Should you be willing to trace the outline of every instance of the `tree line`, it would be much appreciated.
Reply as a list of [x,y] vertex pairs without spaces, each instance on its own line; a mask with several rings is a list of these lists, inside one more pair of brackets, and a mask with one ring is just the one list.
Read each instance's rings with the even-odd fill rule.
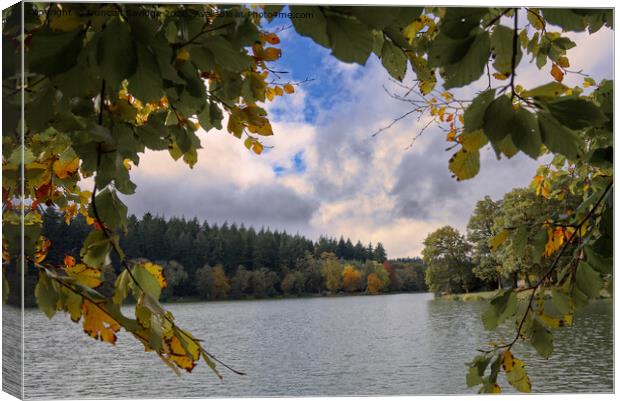
[[[130,216],[127,232],[121,237],[121,244],[128,257],[136,261],[151,260],[162,266],[167,284],[162,293],[162,299],[170,301],[183,297],[199,298],[208,300],[274,297],[278,296],[332,293],[372,293],[425,291],[424,273],[425,267],[420,258],[407,258],[388,261],[385,249],[381,243],[364,245],[359,241],[354,244],[350,239],[342,237],[338,239],[322,236],[315,242],[301,235],[263,228],[259,230],[234,223],[212,224],[191,219],[173,217],[168,219],[148,213],[141,218]],[[52,263],[62,263],[67,255],[79,258],[80,247],[90,230],[84,219],[79,216],[66,225],[62,214],[49,207],[44,214],[44,235],[55,244],[46,257]],[[105,281],[112,282],[119,270],[108,266],[107,273],[110,277]],[[112,256],[112,266],[118,266],[118,261]]]

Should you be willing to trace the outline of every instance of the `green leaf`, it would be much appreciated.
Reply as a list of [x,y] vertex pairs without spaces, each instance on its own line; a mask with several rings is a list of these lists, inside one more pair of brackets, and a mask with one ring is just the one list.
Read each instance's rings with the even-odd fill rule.
[[552,99],[558,97],[567,91],[568,87],[556,81],[543,85],[530,90],[523,91],[520,95],[521,97],[526,98],[532,97],[536,98],[545,99]]
[[462,148],[453,155],[449,161],[449,169],[459,181],[472,178],[477,174],[480,168],[480,156],[479,151],[468,151],[464,148]]
[[352,19],[336,16],[327,16],[327,31],[330,41],[332,51],[332,55],[342,61],[350,63],[357,63],[363,65],[365,64],[372,51],[373,45],[373,36],[370,30],[362,24]]
[[611,274],[613,270],[613,257],[604,257],[595,251],[593,247],[589,246],[585,246],[584,249],[587,257],[587,261],[590,266],[602,274]]
[[98,66],[107,84],[115,91],[120,87],[121,81],[130,77],[136,72],[137,59],[134,44],[129,25],[120,21],[118,18],[113,18],[107,25],[103,32],[100,40],[98,44],[97,55]]
[[479,79],[482,75],[486,66],[487,61],[490,55],[490,41],[488,32],[486,31],[475,36],[474,40],[468,50],[465,56],[456,63],[445,66],[444,87],[447,89],[458,87],[462,87]]
[[571,130],[560,123],[550,114],[547,112],[539,112],[538,117],[539,125],[543,142],[548,149],[552,152],[562,154],[571,160],[575,160],[580,157],[581,152],[582,142],[577,133]]
[[597,127],[601,125],[606,121],[606,117],[602,112],[600,108],[593,103],[583,98],[573,97],[563,97],[561,98],[547,102],[546,105],[551,114],[562,124],[568,128],[576,130],[588,127]]
[[473,29],[480,26],[481,18],[490,10],[487,8],[455,7],[449,7],[447,9],[440,28],[441,33],[449,37],[457,39],[470,36]]
[[482,315],[482,319],[485,329],[489,330],[493,330],[501,323],[508,318],[515,314],[517,307],[517,299],[515,294],[512,289],[508,289],[504,290],[500,290],[491,301],[487,309]]
[[139,287],[132,281],[129,283],[135,295],[141,293],[141,290],[152,296],[156,299],[159,299],[161,292],[161,288],[159,283],[155,277],[145,268],[140,264],[136,264],[132,269],[132,274],[139,286]]
[[511,100],[507,95],[502,95],[489,104],[484,116],[484,122],[483,127],[485,135],[493,142],[498,142],[508,135],[513,127],[515,115]]
[[465,131],[472,132],[483,128],[485,112],[491,103],[495,98],[495,89],[490,89],[483,92],[473,99],[473,100],[469,107],[464,111],[464,123]]
[[68,312],[72,321],[77,323],[80,319],[82,314],[82,303],[83,299],[81,295],[77,294],[77,293],[66,288],[61,288],[60,304],[61,303],[64,310]]
[[38,281],[35,290],[35,295],[39,309],[50,319],[53,317],[56,311],[56,306],[59,299],[59,295],[56,289],[54,288],[52,280],[48,277],[45,271],[40,271]]
[[600,291],[603,285],[603,281],[599,273],[592,268],[588,262],[584,261],[580,261],[576,273],[576,285],[579,290],[590,298],[596,298],[600,295]]
[[49,76],[53,76],[59,74],[72,68],[76,63],[77,58],[82,47],[82,39],[79,31],[75,31],[56,33],[51,31],[50,27],[44,26],[42,29],[33,31],[31,41],[25,56],[27,68],[30,72],[34,72]]
[[483,129],[479,129],[474,131],[466,131],[459,137],[459,141],[464,149],[469,152],[473,152],[477,151],[481,148],[488,143],[488,138],[484,134]]
[[125,300],[129,293],[132,281],[128,271],[125,268],[118,276],[115,282],[114,287],[114,294],[111,300],[116,304],[121,304]]
[[551,24],[561,27],[563,30],[580,32],[585,30],[587,26],[585,19],[582,15],[576,14],[573,10],[565,8],[542,8],[541,10],[546,21]]
[[515,146],[533,159],[537,159],[541,152],[542,141],[538,121],[535,115],[525,109],[521,108],[516,110],[514,116],[514,125],[511,134],[511,139]]
[[[496,25],[490,38],[491,51],[495,56],[494,67],[498,72],[509,75],[512,71],[513,39],[513,29],[503,25]],[[516,42],[517,52],[515,63],[515,69],[518,65],[522,56],[521,48],[518,41]]]
[[[119,227],[126,227],[127,221],[127,208],[118,197],[116,191],[106,188],[96,196],[95,201],[97,212],[98,215],[105,224],[112,230]],[[94,214],[94,210],[91,205],[92,216]]]
[[565,315],[573,312],[572,310],[570,298],[564,293],[556,289],[551,289],[551,302],[560,314]]
[[551,354],[553,350],[553,337],[551,333],[535,316],[532,320],[532,323],[530,337],[530,341],[532,345],[543,358],[548,359]]
[[154,150],[163,150],[168,148],[169,141],[168,139],[169,133],[166,127],[162,124],[150,124],[150,119],[148,124],[136,127],[136,133],[139,138],[144,144],[148,148]]
[[402,10],[400,7],[382,6],[355,6],[351,8],[352,14],[360,21],[369,27],[374,29],[381,30],[396,20]]
[[101,267],[108,256],[111,249],[111,245],[110,242],[101,230],[93,230],[88,235],[84,241],[80,254],[81,257],[84,264],[93,267]]
[[607,146],[609,147],[598,148],[593,151],[588,161],[593,166],[601,168],[613,168],[613,146]]
[[391,40],[385,40],[382,47],[381,58],[382,64],[392,77],[402,82],[406,72],[407,62],[407,57],[401,49],[393,44]]
[[327,21],[320,8],[317,6],[290,5],[289,8],[292,14],[305,13],[303,14],[313,15],[313,18],[292,18],[291,21],[295,29],[300,35],[309,37],[322,46],[328,48],[330,47],[330,40],[327,33]]
[[476,38],[477,37],[472,36],[461,39],[457,39],[451,38],[446,35],[439,33],[431,43],[428,52],[428,63],[430,67],[435,68],[444,67],[444,66],[457,63],[463,59],[472,45]]
[[206,48],[209,49],[214,56],[216,64],[227,70],[235,72],[240,72],[250,68],[251,62],[251,58],[246,54],[239,50],[235,50],[231,43],[221,36],[212,36],[205,39],[203,42]]
[[484,372],[491,361],[491,357],[486,355],[479,355],[474,358],[472,363],[468,364],[469,368],[466,378],[466,383],[468,388],[472,387],[479,384],[483,384],[483,378]]
[[145,103],[158,100],[164,95],[163,84],[156,57],[144,47],[138,47],[136,50],[138,63],[136,73],[129,78],[129,84],[128,89],[131,94]]
[[492,145],[495,151],[498,158],[503,154],[509,158],[513,157],[514,155],[518,153],[518,149],[513,143],[510,135],[508,135],[499,141],[493,142],[492,141]]

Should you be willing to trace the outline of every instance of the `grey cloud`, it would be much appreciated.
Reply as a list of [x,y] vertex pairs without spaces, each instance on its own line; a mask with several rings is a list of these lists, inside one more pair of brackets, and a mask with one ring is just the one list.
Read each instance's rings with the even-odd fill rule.
[[430,130],[423,134],[430,138],[425,145],[424,153],[411,152],[403,158],[397,170],[397,180],[390,193],[396,199],[396,207],[394,211],[396,217],[411,218],[425,220],[433,219],[439,212],[444,215],[451,215],[458,213],[459,207],[457,201],[471,191],[466,182],[457,182],[451,176],[446,164],[451,154],[444,151],[446,143],[439,133]]
[[167,216],[183,216],[220,223],[224,221],[242,223],[256,227],[263,226],[297,232],[300,228],[307,227],[312,216],[318,205],[314,200],[302,198],[290,189],[276,183],[272,183],[241,188],[231,183],[223,183],[207,178],[200,183],[189,179],[184,181],[141,176],[135,179],[138,186],[136,194],[125,199],[130,213],[140,216],[147,212]]
[[424,135],[434,136],[427,144],[422,153],[412,153],[404,157],[397,171],[397,180],[390,193],[396,199],[395,216],[430,221],[447,221],[463,231],[477,201],[487,195],[497,200],[514,188],[528,186],[539,165],[548,162],[549,157],[544,157],[536,161],[520,153],[509,159],[497,160],[494,151],[488,146],[481,151],[481,169],[478,175],[470,180],[459,182],[452,178],[448,168],[448,161],[454,151],[445,152],[446,143],[441,136],[429,131]]

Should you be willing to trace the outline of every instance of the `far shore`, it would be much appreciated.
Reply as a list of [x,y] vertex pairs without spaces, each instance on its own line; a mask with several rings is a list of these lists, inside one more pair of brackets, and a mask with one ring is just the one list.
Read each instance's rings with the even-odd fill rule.
[[[485,291],[475,292],[456,294],[450,294],[436,295],[436,299],[455,301],[469,302],[474,301],[487,301],[493,298],[497,291],[498,290],[492,291]],[[614,297],[611,293],[604,289],[600,291],[599,299],[606,299]],[[532,291],[522,291],[517,293],[517,298],[521,300],[527,298]]]

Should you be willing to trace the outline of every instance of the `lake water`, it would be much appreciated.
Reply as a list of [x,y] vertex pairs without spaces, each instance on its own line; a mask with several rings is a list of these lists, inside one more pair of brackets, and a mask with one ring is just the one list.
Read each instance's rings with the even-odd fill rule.
[[[498,334],[484,331],[479,317],[485,303],[436,300],[429,294],[400,294],[395,295],[175,304],[167,305],[180,323],[206,342],[207,349],[224,361],[245,372],[248,376],[238,376],[221,368],[225,380],[219,381],[202,362],[192,373],[178,377],[152,353],[148,353],[128,334],[121,331],[116,346],[93,341],[65,315],[57,315],[51,322],[35,309],[26,311],[26,359],[25,398],[121,398],[281,396],[342,395],[387,395],[462,394],[473,393],[465,385],[466,364],[476,355],[476,349]],[[556,331],[555,350],[549,361],[543,361],[530,347],[517,347],[513,352],[525,359],[535,392],[613,392],[613,348],[612,301],[602,300],[594,302],[576,316],[574,327]],[[509,391],[509,386],[501,381],[502,388]]]

